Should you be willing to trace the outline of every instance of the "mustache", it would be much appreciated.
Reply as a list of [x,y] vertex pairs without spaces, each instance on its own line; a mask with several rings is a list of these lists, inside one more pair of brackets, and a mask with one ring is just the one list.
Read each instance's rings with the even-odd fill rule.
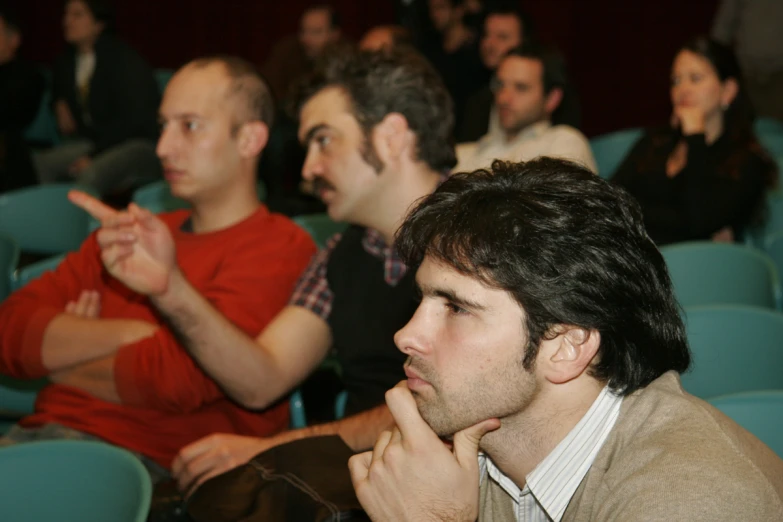
[[324,179],[320,177],[316,177],[313,181],[313,189],[316,195],[322,190],[335,190],[335,187],[330,183]]

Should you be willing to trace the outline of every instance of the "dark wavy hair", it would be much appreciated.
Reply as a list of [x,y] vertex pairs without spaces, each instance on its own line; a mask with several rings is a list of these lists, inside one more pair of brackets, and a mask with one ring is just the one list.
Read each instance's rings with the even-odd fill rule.
[[524,310],[528,343],[523,356],[524,367],[532,369],[542,340],[556,336],[558,325],[571,325],[600,332],[600,346],[589,372],[619,393],[628,394],[646,385],[669,370],[684,372],[691,362],[686,335],[664,259],[645,231],[641,210],[632,196],[571,161],[543,157],[526,163],[494,162],[490,169],[452,175],[431,195],[419,202],[398,231],[396,246],[408,266],[415,269],[426,255],[486,284],[509,292]]
[[[778,172],[777,165],[759,142],[754,130],[755,113],[745,88],[742,73],[736,57],[730,47],[704,36],[698,36],[689,41],[678,50],[677,55],[684,51],[692,52],[705,59],[712,67],[721,82],[731,79],[737,83],[738,88],[737,95],[724,111],[723,135],[727,143],[726,159],[721,163],[716,174],[720,176],[736,179],[750,155],[757,157],[764,167],[763,180],[768,189],[777,186]],[[641,170],[654,170],[671,151],[682,136],[667,127],[651,131],[651,146],[647,153],[641,156],[637,168]],[[750,221],[756,223],[763,221],[765,210],[762,202]]]
[[[452,168],[456,163],[452,133],[454,122],[452,100],[439,75],[427,60],[413,49],[402,47],[390,50],[372,51],[343,50],[327,54],[318,65],[315,72],[298,87],[296,97],[296,113],[310,99],[325,88],[338,87],[348,96],[354,116],[363,130],[367,144],[373,128],[389,113],[398,113],[405,117],[409,127],[417,138],[417,158],[436,170],[446,170]],[[366,160],[380,170],[371,148],[366,151]]]
[[714,69],[721,82],[732,79],[737,82],[739,88],[736,96],[726,109],[724,113],[724,132],[731,146],[734,151],[724,165],[723,173],[735,177],[746,153],[750,152],[766,160],[767,170],[765,174],[765,182],[768,187],[774,186],[777,181],[777,166],[760,144],[754,131],[753,125],[755,117],[755,113],[745,88],[742,72],[737,59],[730,47],[704,36],[698,36],[685,44],[678,52],[689,51],[706,59]]

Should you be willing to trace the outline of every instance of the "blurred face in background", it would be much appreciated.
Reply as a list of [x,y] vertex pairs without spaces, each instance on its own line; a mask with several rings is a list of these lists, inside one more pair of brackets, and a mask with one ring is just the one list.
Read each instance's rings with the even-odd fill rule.
[[491,70],[496,70],[504,56],[512,49],[522,44],[523,38],[520,20],[514,14],[492,14],[487,17],[484,26],[484,33],[481,40],[480,47],[481,58],[485,66]]
[[461,7],[457,7],[453,5],[452,0],[429,0],[429,12],[430,18],[435,29],[440,33],[442,33],[461,18],[462,11]]
[[326,9],[319,9],[307,10],[303,15],[301,20],[299,38],[301,44],[304,49],[306,55],[311,59],[316,58],[322,54],[327,45],[336,41],[339,37],[339,29],[333,28],[330,12]]
[[6,63],[12,60],[15,56],[21,40],[19,31],[6,25],[4,18],[0,17],[0,64]]
[[706,120],[722,116],[722,109],[728,106],[733,100],[736,95],[737,87],[736,81],[730,78],[723,82],[719,78],[717,71],[707,59],[700,55],[684,49],[675,58],[672,69],[671,100],[675,110],[683,108],[698,109],[703,115]]
[[104,29],[104,24],[95,19],[93,14],[85,3],[80,0],[69,0],[65,6],[65,11],[63,19],[63,27],[65,40],[72,45],[80,46],[89,45],[95,42]]

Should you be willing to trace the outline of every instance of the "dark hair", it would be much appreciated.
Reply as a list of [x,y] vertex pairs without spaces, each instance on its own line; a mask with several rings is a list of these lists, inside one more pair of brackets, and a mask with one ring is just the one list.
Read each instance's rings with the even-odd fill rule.
[[235,56],[225,55],[214,55],[193,60],[189,65],[199,68],[206,67],[215,63],[223,65],[228,76],[231,80],[230,96],[236,97],[240,102],[237,113],[241,121],[236,122],[236,128],[249,121],[257,120],[263,122],[270,130],[274,122],[274,103],[269,87],[254,65],[244,59]]
[[730,47],[704,36],[699,36],[685,43],[678,52],[688,51],[696,54],[706,59],[712,66],[721,82],[732,79],[738,84],[738,92],[734,99],[724,111],[724,133],[728,139],[730,146],[734,151],[722,167],[725,173],[732,177],[736,176],[749,151],[760,157],[767,165],[765,176],[765,182],[768,187],[775,186],[777,178],[777,166],[760,145],[753,129],[753,124],[755,117],[752,105],[745,88],[741,70],[737,59]]
[[338,11],[336,10],[334,6],[328,3],[319,3],[308,6],[304,11],[303,15],[310,12],[314,11],[318,11],[322,10],[327,12],[329,19],[330,28],[335,29],[341,28],[341,18]]
[[409,30],[403,26],[397,25],[383,25],[376,28],[383,28],[389,31],[392,38],[392,46],[396,48],[403,46],[413,47],[413,39]]
[[509,292],[524,310],[528,342],[522,362],[527,369],[532,369],[542,340],[556,336],[557,325],[571,325],[600,332],[600,347],[589,373],[625,395],[645,386],[668,370],[685,371],[691,363],[686,336],[663,257],[645,231],[640,207],[630,195],[571,161],[543,157],[526,163],[494,162],[490,169],[452,175],[435,192],[421,201],[398,230],[396,246],[408,267],[417,267],[427,255],[491,286]]
[[510,50],[504,59],[513,56],[540,61],[543,69],[542,78],[544,93],[548,94],[555,88],[560,88],[563,94],[560,103],[550,117],[552,125],[567,124],[579,129],[581,111],[570,81],[565,60],[562,54],[553,47],[542,44],[538,41],[526,39],[521,45]]
[[78,1],[84,4],[90,12],[95,20],[104,24],[104,32],[110,32],[114,31],[115,25],[115,15],[114,6],[112,0],[65,0],[65,5],[75,1]]
[[[317,67],[314,73],[301,84],[295,97],[298,111],[310,99],[323,89],[333,86],[342,89],[349,99],[353,113],[368,140],[372,130],[389,113],[398,113],[405,117],[409,127],[417,139],[417,158],[437,170],[451,169],[456,163],[452,134],[454,120],[452,101],[439,75],[428,61],[414,50],[407,47],[381,51],[347,51],[328,53]],[[380,170],[379,166],[373,162],[372,151],[367,151],[366,160]]]
[[487,2],[483,16],[484,21],[489,17],[494,15],[503,16],[514,16],[519,22],[522,41],[530,41],[535,40],[536,36],[535,26],[532,20],[527,13],[520,8],[518,1],[508,0],[496,0],[495,2]]
[[3,21],[7,30],[11,32],[21,33],[23,28],[22,27],[21,20],[16,10],[5,2],[0,2],[0,17]]

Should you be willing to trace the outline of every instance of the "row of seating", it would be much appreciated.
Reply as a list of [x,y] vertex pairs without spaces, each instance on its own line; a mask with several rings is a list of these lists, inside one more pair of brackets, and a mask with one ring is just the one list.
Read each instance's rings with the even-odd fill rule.
[[[151,502],[152,488],[150,477],[138,459],[127,451],[104,443],[87,441],[60,440],[27,443],[0,449],[0,501],[5,522],[27,522],[33,520],[57,520],[65,522],[142,522],[146,520]],[[735,394],[718,397],[709,401],[713,405],[757,437],[779,455],[783,456],[783,390],[775,390]],[[78,480],[74,480],[74,470],[78,470]]]
[[783,234],[768,244],[767,252],[756,248],[739,244],[729,244],[704,241],[688,242],[664,246],[661,252],[667,264],[677,298],[682,306],[687,307],[721,304],[743,304],[783,310],[781,306],[781,286],[779,274],[783,272]]
[[[629,128],[593,137],[590,141],[590,145],[597,164],[600,176],[605,179],[610,179],[634,145],[643,136],[644,128]],[[770,118],[759,118],[754,125],[755,131],[761,143],[772,157],[777,160],[781,172],[783,172],[783,122]]]

